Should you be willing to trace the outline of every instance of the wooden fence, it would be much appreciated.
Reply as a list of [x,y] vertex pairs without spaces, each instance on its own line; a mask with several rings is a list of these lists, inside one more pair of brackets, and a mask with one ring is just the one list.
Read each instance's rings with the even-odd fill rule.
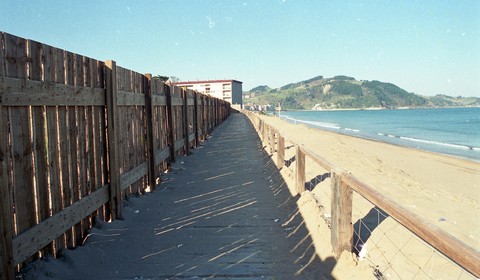
[[[306,174],[305,157],[308,157],[320,166],[330,172],[332,197],[331,198],[331,242],[334,253],[338,258],[344,250],[352,251],[353,245],[352,202],[352,192],[354,191],[384,211],[391,217],[455,263],[478,278],[480,277],[480,256],[478,252],[441,229],[419,217],[396,202],[385,196],[372,187],[360,181],[353,175],[341,169],[303,145],[299,145],[288,140],[295,145],[295,187],[298,194],[305,192]],[[267,142],[271,153],[277,152],[277,164],[279,168],[283,166],[285,161],[285,139],[281,134],[279,130],[269,125],[256,114],[248,111],[243,111],[250,119],[263,141]]]
[[13,279],[17,265],[47,254],[56,254],[61,248],[72,248],[81,243],[97,218],[107,221],[121,217],[121,201],[127,194],[136,194],[155,189],[161,171],[180,154],[187,154],[215,127],[230,115],[230,103],[191,91],[166,85],[148,74],[144,75],[118,66],[114,61],[103,62],[5,33],[1,33],[0,59],[0,279]]

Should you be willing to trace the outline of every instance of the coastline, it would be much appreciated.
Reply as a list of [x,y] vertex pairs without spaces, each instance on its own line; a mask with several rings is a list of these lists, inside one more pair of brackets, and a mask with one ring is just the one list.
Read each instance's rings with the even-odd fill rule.
[[[285,138],[286,160],[295,157],[295,149],[289,149],[293,143],[303,145],[338,167],[343,169],[424,220],[426,225],[430,224],[443,230],[476,251],[480,253],[480,221],[477,216],[480,211],[480,163],[466,159],[395,145],[384,142],[356,137],[310,127],[304,124],[293,124],[273,116],[258,116],[267,124],[275,128]],[[382,273],[391,274],[401,270],[403,275],[414,275],[418,265],[412,264],[408,258],[402,261],[397,260],[393,269],[388,256],[397,256],[400,247],[403,252],[416,256],[418,263],[429,263],[432,256],[432,250],[413,234],[387,215],[384,221],[377,221],[377,213],[371,220],[363,220],[375,224],[365,245],[368,245],[367,261],[358,260],[352,253],[343,254],[336,267],[334,274],[342,278],[349,278],[376,265]],[[302,193],[298,203],[315,244],[318,255],[323,259],[331,256],[331,247],[327,244],[331,234],[327,223],[330,211],[330,203],[329,192],[331,181],[328,177],[311,189]],[[352,222],[357,224],[360,219],[365,219],[376,207],[354,192],[353,197],[354,210],[352,214]],[[441,278],[451,276],[458,279],[458,267],[441,258],[437,259],[431,264],[435,275]],[[313,180],[326,171],[307,159],[306,182]],[[281,169],[281,173],[288,185],[290,192],[295,195],[295,175],[291,167]],[[347,271],[352,271],[350,275],[343,274]]]
[[[312,128],[341,134],[395,145],[420,150],[428,151],[438,154],[452,156],[477,162],[480,162],[480,142],[478,141],[480,134],[473,132],[475,127],[471,125],[467,127],[462,127],[467,131],[473,129],[472,132],[461,133],[456,123],[451,120],[446,128],[441,128],[438,135],[432,133],[435,126],[437,130],[440,126],[439,119],[432,119],[432,116],[445,113],[452,114],[467,114],[465,124],[472,120],[467,118],[478,112],[476,107],[473,111],[452,111],[430,112],[426,110],[437,110],[435,109],[419,110],[415,109],[416,112],[400,112],[408,110],[388,110],[384,113],[375,113],[376,110],[369,110],[373,113],[367,113],[368,110],[348,110],[348,115],[338,115],[334,112],[342,112],[337,110],[327,111],[291,111],[287,113],[280,114],[280,118],[288,122],[296,124],[302,123]],[[414,115],[421,116],[426,116],[426,125],[400,122],[397,120],[404,117],[410,121]],[[473,117],[473,121],[478,121],[478,117]],[[439,108],[439,110],[443,110],[447,108]],[[389,126],[393,122],[394,126]],[[368,125],[371,123],[376,125]],[[461,120],[458,120],[460,125]],[[411,127],[413,130],[409,131]]]

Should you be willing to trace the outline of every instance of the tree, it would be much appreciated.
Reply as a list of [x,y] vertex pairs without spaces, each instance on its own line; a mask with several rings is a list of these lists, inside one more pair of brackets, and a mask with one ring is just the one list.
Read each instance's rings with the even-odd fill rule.
[[169,78],[168,76],[157,75],[152,77],[154,78],[152,79],[163,81],[161,82],[166,82]]

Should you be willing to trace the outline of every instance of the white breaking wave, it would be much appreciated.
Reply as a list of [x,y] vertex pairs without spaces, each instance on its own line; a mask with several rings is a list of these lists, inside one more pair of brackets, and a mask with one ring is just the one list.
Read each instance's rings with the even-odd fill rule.
[[376,135],[392,138],[398,138],[404,140],[421,143],[433,145],[437,145],[447,147],[458,149],[467,150],[480,151],[480,147],[473,147],[459,144],[455,144],[436,141],[432,140],[428,140],[411,137],[402,136],[398,136],[390,134],[380,133],[380,132]]
[[474,147],[467,146],[458,144],[447,143],[429,140],[419,139],[418,138],[406,137],[401,136],[400,139],[402,139],[410,141],[418,142],[422,143],[438,145],[443,146],[460,149],[467,150],[478,150],[478,148]]

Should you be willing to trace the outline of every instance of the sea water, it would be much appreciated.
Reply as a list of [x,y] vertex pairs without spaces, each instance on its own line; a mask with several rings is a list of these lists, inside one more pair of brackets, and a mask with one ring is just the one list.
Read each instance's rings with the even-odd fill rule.
[[465,158],[480,162],[480,108],[437,108],[433,109],[378,110],[351,110],[329,111],[287,111],[279,113],[281,118],[293,123],[303,123],[310,126],[353,136],[371,139],[408,147]]

